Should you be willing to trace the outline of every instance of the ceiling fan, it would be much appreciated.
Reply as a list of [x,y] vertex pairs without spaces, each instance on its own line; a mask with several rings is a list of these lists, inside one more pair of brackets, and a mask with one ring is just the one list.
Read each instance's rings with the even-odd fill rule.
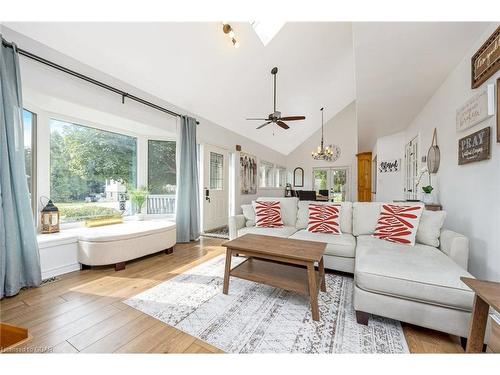
[[271,70],[274,80],[274,91],[273,89],[274,97],[274,109],[273,113],[269,114],[267,118],[247,118],[247,120],[255,120],[266,121],[255,129],[260,129],[272,123],[276,123],[279,126],[284,129],[289,129],[289,126],[283,121],[289,121],[304,120],[306,116],[292,116],[282,117],[280,112],[276,110],[276,76],[279,68],[275,67]]

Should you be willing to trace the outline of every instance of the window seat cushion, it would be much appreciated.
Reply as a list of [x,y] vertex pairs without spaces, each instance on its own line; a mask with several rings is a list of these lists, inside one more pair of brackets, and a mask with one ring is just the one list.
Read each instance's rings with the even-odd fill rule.
[[146,236],[157,233],[176,230],[176,226],[175,222],[163,220],[147,220],[143,221],[126,221],[123,223],[98,227],[88,228],[79,228],[78,233],[78,241],[97,242],[106,242],[129,239]]

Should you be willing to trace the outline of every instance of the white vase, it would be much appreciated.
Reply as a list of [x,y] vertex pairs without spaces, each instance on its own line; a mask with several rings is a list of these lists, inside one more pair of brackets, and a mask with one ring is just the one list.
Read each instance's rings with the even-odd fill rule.
[[141,221],[143,221],[145,216],[143,213],[139,213],[135,214],[135,216],[136,220]]
[[422,200],[425,204],[429,204],[433,203],[433,198],[432,193],[425,193],[425,191],[422,195]]

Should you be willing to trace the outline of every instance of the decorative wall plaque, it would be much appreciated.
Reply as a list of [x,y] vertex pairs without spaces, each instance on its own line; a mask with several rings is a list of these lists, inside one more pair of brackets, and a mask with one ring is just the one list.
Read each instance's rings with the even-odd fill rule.
[[487,40],[471,58],[471,88],[477,88],[500,69],[500,25]]
[[382,173],[392,172],[396,172],[400,170],[401,163],[401,159],[395,159],[393,160],[385,161],[381,161],[379,167],[379,172]]
[[457,131],[463,131],[483,121],[495,113],[494,106],[494,85],[492,84],[484,88],[465,103],[456,112],[456,127]]
[[497,104],[496,106],[497,110],[497,114],[496,118],[497,122],[496,121],[497,135],[497,143],[500,143],[500,116],[498,113],[498,112],[500,109],[500,78],[498,78],[496,82],[496,96]]
[[458,164],[461,165],[488,159],[490,158],[490,127],[487,127],[458,140]]

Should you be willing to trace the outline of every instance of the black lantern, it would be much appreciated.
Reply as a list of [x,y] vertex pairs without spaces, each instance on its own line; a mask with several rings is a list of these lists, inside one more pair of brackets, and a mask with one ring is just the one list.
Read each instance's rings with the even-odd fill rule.
[[49,200],[47,204],[41,211],[41,233],[55,233],[60,231],[60,227],[59,224],[60,220],[60,216],[58,208],[53,204],[52,200]]

